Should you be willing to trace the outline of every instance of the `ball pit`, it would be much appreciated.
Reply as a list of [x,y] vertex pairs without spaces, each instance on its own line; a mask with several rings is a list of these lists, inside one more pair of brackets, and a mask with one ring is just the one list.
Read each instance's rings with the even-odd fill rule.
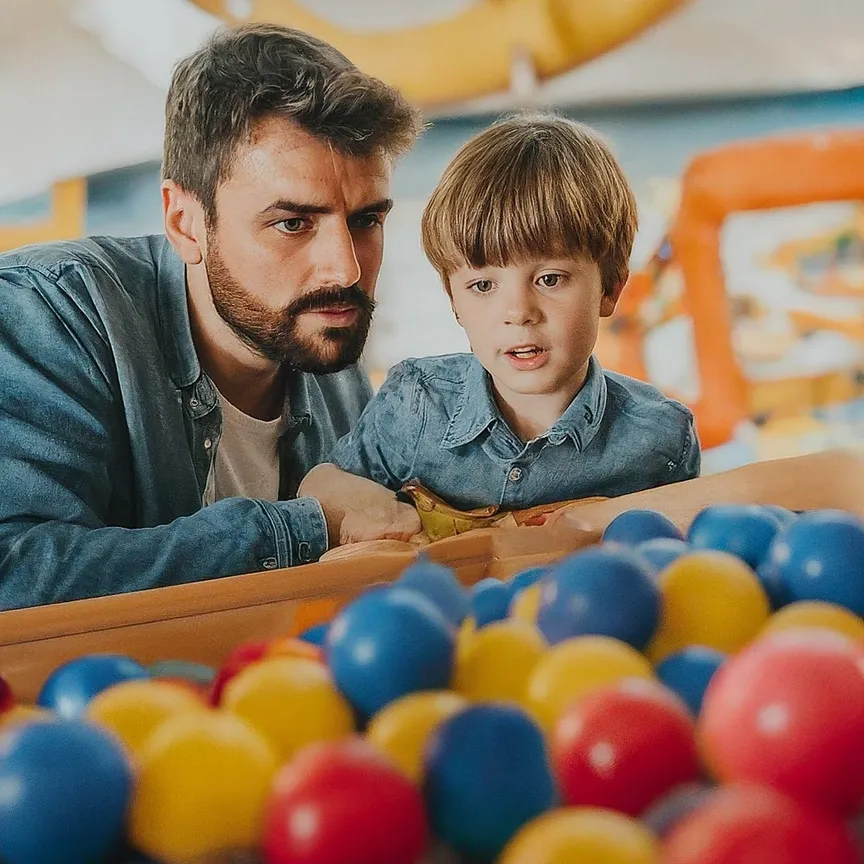
[[683,534],[658,511],[630,511],[613,520],[601,543],[512,576],[463,586],[448,568],[422,558],[388,584],[374,584],[299,636],[238,644],[217,670],[170,660],[148,668],[123,655],[89,655],[59,666],[46,681],[37,705],[22,705],[0,676],[0,859],[6,864],[443,864],[854,864],[864,853],[864,522],[845,511],[795,513],[779,507],[723,504],[706,508]]

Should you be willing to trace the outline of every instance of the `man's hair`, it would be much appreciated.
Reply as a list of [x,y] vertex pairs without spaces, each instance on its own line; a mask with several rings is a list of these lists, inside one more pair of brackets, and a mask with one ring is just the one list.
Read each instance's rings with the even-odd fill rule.
[[608,145],[589,127],[555,115],[522,114],[500,120],[464,144],[442,176],[425,209],[422,219],[422,243],[427,256],[447,287],[449,276],[459,267],[505,266],[541,257],[557,258],[585,254],[598,265],[606,295],[626,278],[637,224],[637,208],[633,193]]
[[360,156],[379,154],[395,157],[410,149],[421,128],[420,114],[395,89],[362,72],[331,45],[300,31],[274,25],[252,24],[221,31],[200,49],[180,62],[175,68],[166,101],[163,179],[170,179],[199,200],[211,221],[216,219],[216,188],[229,177],[236,148],[251,139],[257,122],[269,116],[284,117],[345,155]]

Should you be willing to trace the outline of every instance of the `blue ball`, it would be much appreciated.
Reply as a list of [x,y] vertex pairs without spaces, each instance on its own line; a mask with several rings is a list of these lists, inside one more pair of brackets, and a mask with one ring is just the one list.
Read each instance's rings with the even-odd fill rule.
[[691,551],[690,547],[685,541],[673,538],[661,537],[642,542],[635,547],[635,551],[656,569],[659,573],[679,557]]
[[458,627],[469,613],[470,601],[466,591],[451,568],[431,561],[424,557],[405,569],[395,584],[401,587],[408,588],[424,595],[450,620],[453,625]]
[[90,701],[102,691],[122,681],[144,679],[150,677],[147,669],[127,656],[95,654],[81,657],[56,668],[43,685],[37,700],[39,706],[52,710],[65,719],[75,719],[83,716]]
[[693,646],[672,654],[665,658],[656,668],[656,675],[663,684],[677,694],[687,705],[695,717],[700,713],[705,692],[713,676],[727,658],[722,652],[704,646]]
[[787,508],[777,505],[762,505],[762,509],[770,515],[774,516],[780,523],[782,529],[797,520],[798,516],[795,512]]
[[772,547],[765,570],[776,577],[788,602],[810,600],[834,603],[845,607],[860,616],[864,616],[864,522],[852,513],[836,510],[820,510],[802,515],[779,535]]
[[691,524],[687,540],[694,549],[708,549],[722,551],[735,555],[755,570],[764,560],[781,526],[777,518],[758,505],[717,504],[707,507],[699,513]]
[[85,721],[53,719],[22,724],[3,734],[0,750],[0,858],[7,864],[84,864],[104,860],[120,842],[132,787],[133,773],[122,745],[111,733]]
[[522,571],[513,576],[509,583],[511,590],[511,595],[514,596],[521,591],[530,587],[539,582],[549,573],[549,566],[537,566]]
[[309,628],[299,635],[300,640],[316,646],[321,646],[325,643],[329,623],[323,623]]
[[494,622],[504,620],[508,615],[510,605],[513,595],[512,586],[494,578],[486,578],[475,584],[471,591],[471,614],[478,629]]
[[501,704],[485,703],[466,708],[441,723],[429,741],[424,758],[425,777],[424,792],[431,824],[435,835],[460,853],[486,860],[493,860],[523,825],[556,805],[556,790],[543,733],[533,720],[519,707]]
[[610,522],[603,533],[603,542],[614,542],[629,546],[635,546],[646,541],[658,538],[668,538],[683,540],[683,535],[674,523],[661,513],[650,509],[633,509],[621,513]]
[[649,565],[633,551],[622,547],[594,547],[580,551],[565,558],[553,568],[542,589],[537,623],[539,628],[551,645],[572,637],[591,634],[608,636],[626,642],[641,651],[646,647],[658,626],[661,609],[661,596]]
[[362,594],[338,614],[328,629],[326,651],[331,672],[338,687],[362,717],[368,718],[397,698],[415,691],[445,689],[450,685],[454,665],[455,630],[437,607],[420,593],[398,586]]
[[769,549],[769,554],[756,570],[756,574],[769,600],[771,608],[775,611],[792,602],[792,598],[788,588],[785,584],[779,569],[771,560],[771,553]]

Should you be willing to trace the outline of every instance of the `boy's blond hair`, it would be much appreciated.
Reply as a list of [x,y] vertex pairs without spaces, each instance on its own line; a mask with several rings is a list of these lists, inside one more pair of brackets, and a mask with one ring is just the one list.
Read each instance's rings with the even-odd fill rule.
[[600,270],[604,294],[609,294],[626,278],[637,224],[637,201],[608,145],[591,128],[556,115],[519,115],[499,121],[464,144],[446,169],[424,211],[422,219],[422,243],[427,256],[449,290],[448,277],[459,267],[505,266],[541,257],[571,257],[582,253],[595,261]]

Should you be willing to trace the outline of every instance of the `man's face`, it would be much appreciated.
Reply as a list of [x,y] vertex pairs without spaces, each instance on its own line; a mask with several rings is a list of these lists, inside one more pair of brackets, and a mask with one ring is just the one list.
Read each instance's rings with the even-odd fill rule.
[[261,120],[251,141],[238,147],[228,179],[217,189],[215,224],[208,227],[205,266],[215,309],[236,336],[260,355],[300,371],[327,374],[358,361],[366,341],[374,308],[374,294],[383,254],[383,222],[389,210],[390,162],[385,156],[352,157],[344,155],[282,118]]

